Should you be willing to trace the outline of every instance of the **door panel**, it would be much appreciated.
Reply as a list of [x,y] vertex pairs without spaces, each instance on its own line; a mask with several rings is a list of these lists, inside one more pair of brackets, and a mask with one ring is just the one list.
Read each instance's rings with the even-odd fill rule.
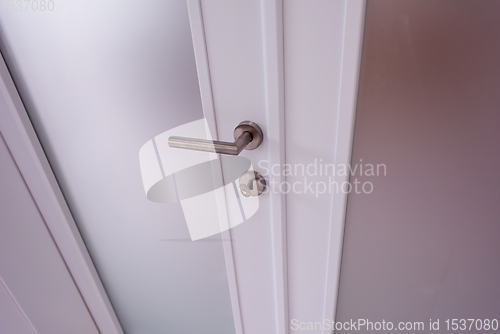
[[128,333],[202,332],[235,333],[222,242],[191,242],[181,206],[175,204],[160,204],[149,201],[144,193],[138,157],[140,148],[155,136],[171,128],[203,118],[187,8],[184,1],[160,1],[146,5],[133,3],[76,1],[69,3],[56,3],[52,12],[0,12],[3,54],[59,184],[124,330]]

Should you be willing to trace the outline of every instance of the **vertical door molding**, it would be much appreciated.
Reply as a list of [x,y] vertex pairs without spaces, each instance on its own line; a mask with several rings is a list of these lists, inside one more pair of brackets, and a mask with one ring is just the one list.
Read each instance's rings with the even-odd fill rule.
[[322,324],[318,332],[331,333],[331,329],[323,325],[324,320],[334,320],[338,286],[347,196],[339,185],[349,181],[349,176],[337,175],[336,171],[350,164],[361,44],[365,0],[349,0],[339,1],[321,0],[310,2],[299,0],[288,0],[283,2],[284,10],[284,40],[285,108],[287,183],[292,189],[287,196],[287,217],[289,325],[292,330],[298,330],[309,322]]
[[[267,122],[267,139],[269,143],[269,166],[280,166],[279,173],[269,173],[269,180],[270,184],[284,185],[286,181],[283,171],[286,159],[285,154],[285,117],[284,94],[284,67],[283,14],[283,0],[261,0],[261,18],[262,26],[265,103]],[[289,332],[288,307],[288,289],[286,215],[286,193],[280,190],[270,192],[270,207],[273,261],[276,322],[276,333],[285,334]]]
[[124,334],[79,232],[39,141],[3,58],[0,58],[0,130],[10,151],[55,242],[78,288],[85,303],[99,330],[103,334]]
[[[210,75],[210,70],[207,52],[201,5],[200,0],[188,0],[187,3],[197,70],[204,117],[207,121],[213,140],[219,140],[217,124]],[[233,245],[231,229],[221,232],[222,242],[230,296],[236,334],[243,334],[243,329],[240,302],[233,249]],[[217,192],[216,197],[219,209],[224,209],[219,211],[220,214],[228,215],[228,209],[225,194],[221,192]]]
[[[345,2],[343,44],[338,109],[338,118],[336,132],[334,162],[335,166],[351,164],[352,147],[357,100],[359,73],[366,0],[349,0]],[[328,247],[328,254],[323,319],[335,319],[339,282],[346,210],[348,194],[332,192],[332,196],[330,229]],[[339,185],[349,181],[349,175],[335,175],[334,179]],[[331,332],[323,330],[325,334]]]

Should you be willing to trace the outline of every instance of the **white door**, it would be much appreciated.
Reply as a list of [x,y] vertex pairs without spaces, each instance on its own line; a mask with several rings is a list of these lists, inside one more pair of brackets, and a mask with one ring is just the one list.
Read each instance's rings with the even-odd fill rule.
[[[88,307],[102,333],[201,333],[289,333],[297,322],[334,319],[346,199],[342,186],[349,180],[347,174],[328,172],[332,165],[347,165],[350,159],[365,1],[260,1],[187,0],[143,5],[106,2],[81,2],[58,4],[51,12],[0,13],[2,32],[2,52],[23,102],[13,107],[20,127],[32,138],[24,144],[37,150],[49,193],[59,199],[56,205],[43,204],[42,192],[36,203],[48,212],[61,211],[49,226]],[[155,204],[146,197],[139,160],[140,147],[150,142],[154,153],[162,154],[151,140],[162,133],[205,118],[213,139],[232,142],[234,126],[247,119],[260,125],[265,141],[255,150],[241,152],[266,179],[269,191],[259,197],[259,208],[255,214],[227,231],[193,242],[184,208],[178,203]],[[40,146],[25,116],[25,107],[50,164],[45,161]],[[71,239],[59,230],[72,230]],[[89,254],[83,249],[79,230]]]
[[265,141],[257,150],[241,152],[251,159],[255,170],[265,175],[270,192],[262,196],[258,213],[248,222],[231,230],[234,258],[244,333],[302,333],[299,323],[334,318],[340,265],[346,197],[345,191],[335,189],[349,180],[347,175],[332,172],[331,165],[341,166],[349,163],[353,131],[364,9],[364,1],[237,1],[207,1],[188,1],[194,45],[205,116],[216,119],[218,139],[231,140],[233,126],[246,119],[256,122],[264,129]]

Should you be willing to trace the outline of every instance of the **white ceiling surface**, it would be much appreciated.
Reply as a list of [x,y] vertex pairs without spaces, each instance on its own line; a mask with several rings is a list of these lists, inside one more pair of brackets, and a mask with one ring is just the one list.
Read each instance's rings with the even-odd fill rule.
[[127,333],[203,332],[234,333],[234,328],[222,247],[219,242],[171,242],[163,239],[190,239],[181,208],[178,204],[158,204],[146,200],[139,168],[138,153],[141,146],[158,133],[203,117],[185,1],[154,2],[142,5],[117,1],[57,2],[53,12],[0,12],[1,42],[2,51],[73,214],[123,327]]
[[25,183],[1,135],[0,138],[0,329],[1,333],[12,334],[37,333],[41,334],[64,333],[95,334],[99,332],[82,299],[79,292]]

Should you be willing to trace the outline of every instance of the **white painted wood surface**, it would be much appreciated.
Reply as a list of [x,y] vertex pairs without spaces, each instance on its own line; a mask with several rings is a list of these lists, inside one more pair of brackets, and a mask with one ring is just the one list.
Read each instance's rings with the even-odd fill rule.
[[[344,13],[342,59],[337,115],[338,115],[335,142],[335,148],[334,161],[335,165],[346,165],[351,164],[351,158],[357,102],[358,86],[360,70],[365,8],[366,4],[365,0],[350,0],[345,3]],[[335,319],[338,294],[345,222],[346,216],[347,194],[333,194],[331,200],[331,217],[328,236],[327,263],[323,319]],[[350,181],[349,176],[336,175],[335,181],[338,185]],[[325,329],[322,333],[329,333]]]
[[[229,333],[234,326],[222,243],[214,241],[186,242],[189,234],[181,204],[155,204],[147,199],[142,183],[138,154],[142,145],[164,131],[203,117],[186,1],[158,1],[146,6],[120,2],[76,1],[65,3],[49,14],[0,12],[0,45],[38,136],[83,239],[123,328],[128,333],[199,332],[203,331]],[[89,309],[105,319],[107,310],[89,305]],[[76,269],[86,268],[81,263]]]
[[3,332],[19,334],[37,334],[36,330],[33,326],[13,295],[1,277],[0,278],[0,328]]
[[[204,116],[207,121],[213,139],[218,140],[219,136],[215,111],[210,74],[203,22],[203,18],[200,0],[189,0],[187,1],[196,63],[199,84]],[[226,230],[221,233],[222,244],[223,246],[228,283],[230,292],[231,304],[236,334],[244,334],[241,313],[241,307],[234,258],[233,244],[231,230]],[[226,202],[225,193],[219,192],[216,194],[218,202],[223,202],[227,212],[227,207]]]
[[[208,60],[201,69],[198,63],[198,73],[210,73],[217,127],[222,140],[228,140],[235,123],[247,119],[260,123],[265,133],[265,140],[261,149],[241,153],[251,159],[259,172],[259,161],[265,166],[279,165],[274,171],[279,175],[266,175],[269,184],[303,182],[303,176],[283,176],[283,164],[307,164],[322,159],[322,163],[345,164],[350,163],[364,8],[364,0],[334,2],[328,1],[261,1],[260,5],[248,1],[234,2],[201,0],[203,30]],[[314,194],[288,194],[279,191],[262,196],[260,212],[248,222],[232,230],[236,270],[244,333],[286,333],[290,332],[290,320],[295,318],[304,321],[320,321],[334,318],[339,273],[346,199],[346,194],[327,194],[317,198]],[[348,177],[335,177],[336,182],[348,181]],[[192,30],[201,29],[200,25],[192,23]],[[326,181],[320,177],[308,180]],[[195,38],[195,47],[200,41]],[[255,247],[256,240],[261,247]]]
[[98,328],[101,333],[119,334],[123,332],[96,271],[51,169],[22,103],[5,63],[2,58],[0,62],[0,131],[30,192],[32,197],[60,252]]
[[0,301],[0,333],[13,334],[31,333],[36,334],[71,333],[80,334],[98,334],[99,331],[60,253],[22,176],[1,135],[0,136]]
[[[275,174],[269,173],[267,177],[269,185],[286,183],[286,178],[283,172],[285,161],[286,144],[285,135],[285,98],[284,75],[284,54],[283,0],[261,0],[261,19],[262,29],[264,88],[265,109],[267,122],[268,160],[270,166],[280,166],[280,173]],[[287,253],[286,194],[282,192],[269,191],[272,248],[273,278],[275,303],[276,333],[281,334],[288,333],[288,318],[289,314]]]
[[[268,159],[267,120],[265,106],[262,40],[260,22],[260,3],[256,1],[201,1],[204,32],[218,133],[220,140],[231,140],[234,127],[243,120],[252,120],[262,127],[265,137],[263,144],[256,151],[245,151],[240,154],[249,158],[255,166],[260,159]],[[269,218],[269,197],[266,195],[260,198],[259,210],[251,219],[231,230],[243,329],[243,333],[276,333],[276,309],[273,282],[274,278],[272,252],[271,222]]]

